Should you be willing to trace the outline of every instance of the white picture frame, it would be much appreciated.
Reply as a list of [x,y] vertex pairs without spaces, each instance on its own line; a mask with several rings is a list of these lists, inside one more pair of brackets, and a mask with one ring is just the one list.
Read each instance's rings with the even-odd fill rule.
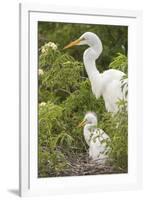
[[[142,60],[141,55],[142,33],[141,29],[142,17],[140,11],[112,10],[101,10],[97,8],[88,9],[90,8],[66,7],[37,4],[20,4],[19,8],[20,12],[20,49],[20,58],[19,62],[20,68],[20,138],[20,180],[19,185],[20,196],[34,196],[41,195],[62,194],[94,192],[100,191],[127,190],[139,189],[142,185],[142,106],[142,93],[141,89],[142,81]],[[128,165],[128,174],[100,175],[74,177],[44,178],[38,178],[37,175],[37,68],[38,64],[37,43],[37,21],[49,21],[85,23],[91,23],[117,25],[124,25],[128,26],[128,55],[129,77],[129,122]]]

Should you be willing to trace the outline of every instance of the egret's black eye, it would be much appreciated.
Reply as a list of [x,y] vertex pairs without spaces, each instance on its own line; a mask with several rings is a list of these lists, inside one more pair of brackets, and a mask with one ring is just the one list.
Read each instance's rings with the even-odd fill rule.
[[83,37],[79,39],[81,40],[79,41],[84,41],[86,39]]

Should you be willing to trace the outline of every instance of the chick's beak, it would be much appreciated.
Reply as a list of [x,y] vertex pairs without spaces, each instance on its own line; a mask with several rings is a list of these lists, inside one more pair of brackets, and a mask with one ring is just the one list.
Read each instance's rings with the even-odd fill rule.
[[84,126],[86,124],[86,120],[83,120],[83,121],[79,123],[77,127],[79,128]]
[[79,44],[81,40],[79,39],[78,39],[74,41],[65,46],[63,49],[66,49],[74,46]]

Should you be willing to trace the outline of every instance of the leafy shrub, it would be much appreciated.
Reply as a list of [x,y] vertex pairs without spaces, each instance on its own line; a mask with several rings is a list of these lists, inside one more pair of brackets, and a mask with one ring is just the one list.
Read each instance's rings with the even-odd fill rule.
[[67,164],[67,162],[63,154],[57,149],[57,145],[56,140],[57,140],[60,129],[60,125],[58,121],[62,114],[62,108],[49,102],[45,103],[46,102],[43,102],[39,104],[39,133],[38,137],[39,141],[38,140],[39,148],[39,176],[45,176],[49,174],[50,175],[55,173],[57,174],[64,169],[64,168]]
[[47,60],[46,58],[46,54],[40,54],[40,60],[45,59],[48,64],[48,58],[49,58],[54,61],[53,62],[50,67],[46,67],[43,72],[45,72],[43,76],[40,76],[39,85],[39,102],[45,101],[48,100],[55,101],[55,103],[59,103],[64,100],[74,91],[79,88],[80,83],[83,79],[82,76],[84,76],[83,65],[82,63],[75,61],[72,57],[67,54],[56,53],[59,56],[51,58],[54,53],[54,49],[49,48],[48,46],[48,50],[46,50],[47,54]]
[[120,70],[126,73],[127,75],[128,71],[128,61],[126,56],[120,53],[117,54],[117,55],[110,64],[109,67],[111,68]]
[[122,171],[126,171],[128,166],[128,119],[127,106],[127,102],[123,100],[119,100],[118,102],[119,110],[116,114],[113,115],[113,114],[105,112],[102,117],[102,120],[99,125],[102,129],[104,129],[106,133],[110,136],[111,140],[111,141],[110,145],[112,150],[111,149],[110,158],[112,159],[112,163],[117,169]]

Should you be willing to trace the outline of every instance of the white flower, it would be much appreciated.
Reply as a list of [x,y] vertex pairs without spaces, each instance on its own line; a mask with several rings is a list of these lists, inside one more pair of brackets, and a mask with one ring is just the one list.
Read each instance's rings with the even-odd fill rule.
[[51,46],[53,50],[57,50],[57,45],[54,43],[53,42]]
[[38,105],[41,107],[46,105],[46,102],[42,102]]
[[57,45],[56,44],[52,42],[49,42],[45,44],[45,46],[50,48],[50,47],[54,50],[58,49],[57,48]]
[[40,68],[38,72],[40,77],[41,76],[44,74],[44,71],[41,69]]
[[41,48],[41,53],[43,54],[47,52],[49,48],[52,48],[53,50],[57,50],[57,45],[56,44],[52,42],[49,42],[47,43],[43,46]]
[[46,52],[46,48],[43,46],[41,49],[41,53],[44,54]]

